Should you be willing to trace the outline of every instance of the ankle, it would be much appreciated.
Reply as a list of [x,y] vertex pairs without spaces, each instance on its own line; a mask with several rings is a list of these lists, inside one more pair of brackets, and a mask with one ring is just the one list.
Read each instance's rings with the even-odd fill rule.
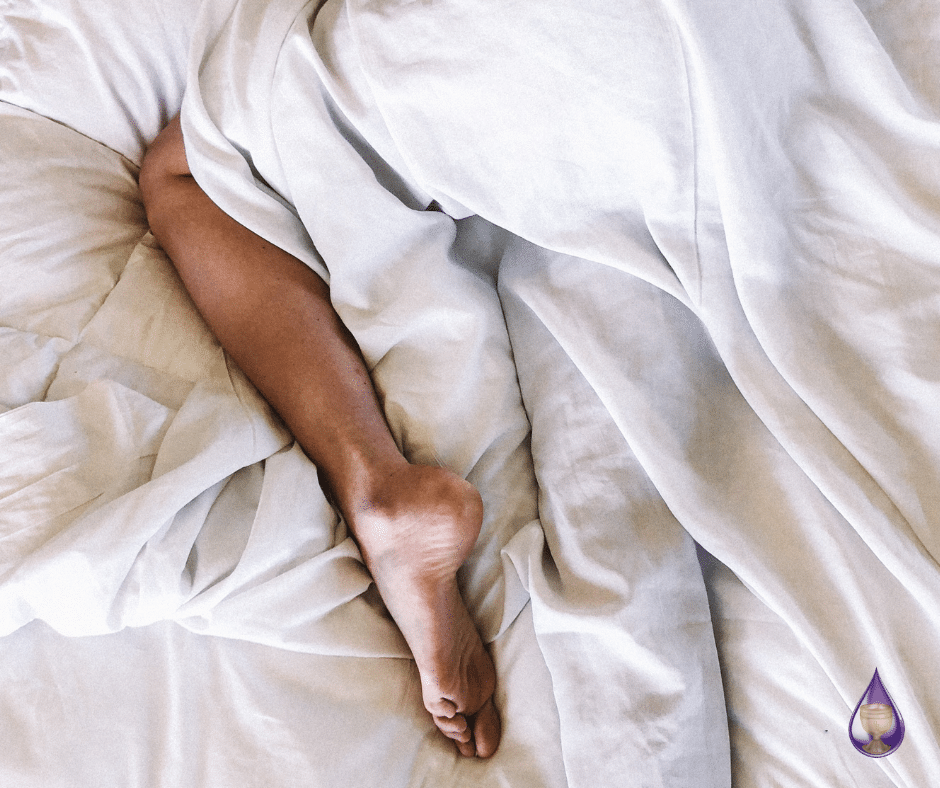
[[363,513],[374,511],[383,499],[391,478],[410,465],[401,454],[388,454],[383,456],[371,455],[348,456],[341,471],[322,475],[324,492],[330,500],[340,511],[347,523],[352,525],[359,520]]
[[453,574],[469,553],[478,536],[483,517],[482,501],[476,489],[463,479],[445,468],[403,463],[378,474],[344,513],[368,564],[381,559],[404,565],[400,571],[416,568],[438,580]]

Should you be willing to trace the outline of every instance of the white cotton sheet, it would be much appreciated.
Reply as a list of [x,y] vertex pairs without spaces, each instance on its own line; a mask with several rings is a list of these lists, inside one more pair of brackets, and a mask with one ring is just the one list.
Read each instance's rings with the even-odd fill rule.
[[[740,459],[713,430],[726,430],[733,421],[716,417],[718,406],[690,408],[683,398],[691,386],[704,390],[712,402],[736,401],[732,390],[719,388],[721,372],[706,341],[688,342],[698,329],[682,305],[640,281],[597,263],[557,256],[521,245],[511,248],[502,268],[500,286],[527,407],[533,418],[533,449],[543,502],[543,519],[549,539],[554,518],[578,518],[579,524],[632,508],[607,504],[616,496],[631,497],[633,515],[618,526],[625,539],[613,542],[601,556],[616,556],[622,566],[633,560],[651,564],[657,557],[665,574],[679,551],[656,553],[647,533],[675,527],[657,489],[670,496],[679,494],[663,481],[654,489],[633,447],[646,452],[649,445],[632,425],[650,418],[650,410],[674,409],[687,414],[688,445],[703,453],[712,445],[716,451],[693,466],[724,472],[725,453],[748,468],[727,478],[760,501],[759,454],[742,441],[748,434],[738,426],[733,440],[747,450]],[[733,785],[817,786],[830,784],[909,785],[892,766],[915,764],[918,754],[899,751],[887,764],[858,756],[847,737],[848,723],[856,701],[842,698],[818,656],[803,644],[800,629],[767,608],[725,566],[705,554],[711,606],[729,716]],[[779,536],[774,544],[781,564],[799,573],[809,558],[805,547],[789,541],[797,525],[780,518],[772,522]],[[738,550],[756,550],[730,517],[714,526],[725,554],[747,565]],[[583,556],[559,550],[563,568],[599,585],[602,570],[584,571]],[[815,566],[817,588],[831,582],[825,575],[845,572],[831,557]],[[864,636],[843,643],[835,639],[831,646],[851,660],[864,646]],[[697,518],[684,521],[702,533],[710,511],[703,502]],[[616,348],[619,379],[611,366],[598,367],[610,354]],[[609,407],[615,391],[627,402],[622,411]],[[619,557],[617,549],[628,551],[626,545],[644,546],[633,556]],[[683,484],[688,478],[677,462],[671,471]],[[893,660],[887,663],[896,680],[903,665]],[[911,671],[913,681],[925,680],[928,671]],[[642,638],[646,622],[628,629]],[[845,618],[845,610],[827,608],[834,617]],[[670,586],[661,579],[655,588],[664,590]],[[656,625],[665,630],[671,622],[659,620]],[[828,602],[838,591],[826,588]],[[612,477],[620,484],[597,484]],[[588,343],[583,332],[599,338]]]
[[[636,741],[656,752],[667,779],[714,756],[701,740],[672,760],[663,723],[679,720],[665,661],[687,665],[688,702],[717,702],[707,653],[669,654],[681,642],[709,644],[689,544],[673,518],[743,576],[757,597],[716,560],[703,556],[729,720],[733,786],[926,786],[936,781],[936,716],[929,685],[937,632],[933,559],[916,547],[935,538],[931,358],[921,340],[937,327],[932,299],[933,133],[940,96],[935,70],[940,13],[923,2],[780,4],[759,10],[674,3],[608,7],[591,23],[580,9],[436,2],[428,6],[359,5],[354,29],[331,2],[314,29],[317,74],[340,111],[328,115],[379,183],[412,211],[435,200],[456,218],[476,210],[574,258],[514,242],[502,268],[502,294],[533,426],[545,532],[528,523],[498,556],[493,541],[465,581],[490,625],[505,727],[502,750],[488,765],[460,762],[423,715],[410,661],[330,655],[402,653],[344,534],[318,495],[312,468],[288,447],[244,468],[247,424],[270,450],[285,438],[206,333],[143,224],[132,163],[179,102],[194,4],[175,1],[84,4],[63,0],[7,0],[0,18],[0,99],[35,112],[0,105],[0,268],[0,403],[5,434],[0,516],[6,572],[0,594],[8,635],[0,639],[0,709],[5,731],[0,783],[16,785],[131,784],[200,786],[334,784],[548,786],[637,783]],[[874,762],[848,743],[847,719],[876,663],[905,717],[909,732],[899,752]],[[868,474],[836,474],[815,455],[819,429],[796,432],[792,413],[766,397],[763,355],[780,366],[795,392]],[[285,208],[291,191],[273,175],[259,198],[235,185],[232,199],[262,206],[243,213],[259,230],[266,211],[285,220],[273,232],[316,268],[321,259]],[[483,221],[457,222],[453,258],[491,264],[501,245]],[[908,520],[907,545],[859,511],[880,485]],[[569,133],[586,137],[614,127],[621,139],[583,159],[606,172],[594,192]],[[806,264],[797,289],[773,261],[811,259],[821,237],[832,241],[825,282]],[[660,716],[610,687],[646,666],[645,698],[661,698]],[[891,298],[866,302],[879,331],[857,334],[859,295],[876,286]],[[612,86],[583,71],[593,47],[623,77]],[[796,167],[799,178],[762,181],[748,167],[752,160]],[[644,591],[685,608],[682,618],[644,615]],[[152,482],[153,468],[196,470],[168,495]],[[739,287],[749,325],[722,311],[730,282]],[[586,215],[622,197],[624,210],[580,233]],[[521,512],[530,506],[531,476],[506,478]],[[687,266],[696,230],[700,261],[726,260],[725,274]],[[632,117],[604,118],[610,104],[627,97],[645,109]],[[304,76],[310,50],[288,48],[287,76]],[[894,585],[891,606],[871,591],[860,568]],[[509,52],[537,66],[509,73],[488,68]],[[415,425],[399,433],[413,452],[435,440]],[[558,193],[533,176],[547,163],[564,173]],[[833,407],[846,373],[859,409]],[[499,497],[499,462],[475,478]],[[551,123],[518,127],[526,113],[553,109]],[[354,237],[362,206],[355,204],[337,246]],[[98,637],[65,637],[32,618],[38,614],[66,633],[112,632]],[[623,172],[656,192],[621,192]],[[565,41],[576,44],[577,58],[546,56]],[[799,219],[778,246],[780,216]],[[645,126],[676,111],[662,135]],[[681,302],[708,318],[709,338]],[[769,418],[779,449],[751,413]],[[806,124],[789,126],[795,96]],[[635,553],[612,533],[647,546]],[[416,378],[405,400],[420,403]],[[679,187],[697,182],[697,202]],[[581,77],[590,89],[564,92]],[[689,169],[689,134],[698,146]],[[623,138],[640,144],[623,156]],[[751,197],[768,209],[755,217]]]
[[[501,267],[501,285],[509,300],[544,325],[597,393],[672,510],[691,534],[729,566],[787,623],[830,680],[845,706],[826,715],[844,725],[877,666],[899,708],[910,707],[904,750],[863,768],[880,768],[895,785],[927,785],[939,772],[932,663],[938,651],[936,513],[936,386],[937,266],[936,172],[930,164],[940,140],[936,112],[909,88],[858,9],[852,4],[802,5],[793,2],[752,17],[742,12],[708,15],[698,6],[676,12],[676,25],[690,73],[691,117],[695,119],[695,179],[687,183],[696,205],[693,256],[656,241],[686,290],[676,299],[624,279],[601,254],[592,263],[519,243]],[[651,283],[664,258],[638,248],[623,259]],[[510,227],[561,247],[537,215]],[[845,734],[831,739],[836,757],[862,769]],[[525,330],[514,344],[518,359],[534,353]],[[815,771],[794,754],[788,770],[803,778]],[[553,365],[531,376],[551,393]],[[784,763],[779,741],[761,744]],[[651,235],[660,232],[659,215],[651,215]],[[581,256],[593,255],[593,233]]]
[[[877,763],[898,785],[918,785],[939,772],[933,683],[925,667],[939,650],[936,515],[936,358],[938,225],[933,202],[938,124],[932,108],[910,90],[866,18],[852,2],[823,3],[783,2],[764,8],[674,2],[611,6],[370,2],[324,16],[316,52],[302,50],[306,24],[268,19],[286,38],[277,61],[266,46],[245,95],[271,84],[270,107],[253,107],[272,127],[250,150],[260,179],[293,204],[327,266],[340,312],[369,345],[368,330],[354,308],[388,296],[391,239],[408,233],[375,217],[406,216],[384,200],[343,204],[341,190],[379,177],[357,154],[357,145],[379,151],[392,139],[403,168],[391,189],[405,208],[415,185],[440,202],[475,212],[539,246],[514,245],[502,272],[588,380],[671,512],[691,535],[738,573],[795,631],[851,710],[877,666],[910,716],[904,753]],[[245,96],[216,101],[193,91],[187,137],[197,157],[222,165],[239,148],[238,134],[227,147],[216,130],[250,105]],[[340,71],[345,88],[335,90],[319,53],[332,37],[354,43],[366,78]],[[200,88],[219,80],[212,62],[237,63],[225,41],[253,11],[240,4],[199,68]],[[228,184],[205,181],[236,214],[270,224]],[[626,275],[647,282],[649,292],[620,291]],[[356,238],[359,211],[369,210],[370,238]],[[314,71],[329,95],[310,89]],[[583,273],[578,258],[603,266]]]
[[[491,582],[493,549],[505,549],[531,598],[538,643],[552,672],[568,785],[726,785],[729,779],[725,714],[703,583],[692,544],[668,517],[672,531],[649,529],[649,540],[669,558],[651,571],[644,557],[629,565],[611,555],[605,544],[616,536],[622,511],[599,522],[603,535],[596,541],[578,522],[557,523],[569,542],[555,562],[544,553],[540,529],[516,531],[524,505],[504,484],[506,477],[525,478],[514,471],[516,436],[527,432],[501,310],[491,286],[453,264],[454,220],[441,212],[424,210],[434,199],[453,212],[462,209],[442,191],[415,189],[406,160],[399,156],[356,56],[355,17],[343,3],[327,3],[314,14],[315,4],[280,2],[206,5],[194,38],[194,59],[182,116],[190,168],[208,194],[242,223],[299,256],[329,281],[333,305],[360,345],[383,400],[392,430],[412,459],[435,458],[468,477],[481,491],[488,516],[478,549],[467,566],[465,593],[489,640],[497,612],[481,604],[481,589]],[[586,556],[578,571],[589,574],[607,561],[624,573],[607,599],[555,577],[568,552]],[[294,241],[308,233],[315,252]],[[500,474],[479,473],[488,465]]]
[[[532,450],[540,492],[540,516],[551,558],[532,570],[529,582],[536,633],[555,685],[570,784],[587,784],[600,772],[593,761],[599,756],[623,769],[627,757],[636,771],[636,785],[679,786],[707,778],[731,780],[723,698],[705,589],[697,570],[694,544],[666,506],[602,403],[537,310],[531,309],[526,288],[518,285],[511,246],[501,272],[502,294],[526,408],[532,422]],[[593,714],[618,724],[587,724]],[[602,773],[610,784],[619,784],[615,772]],[[578,328],[583,330],[591,318],[581,314]],[[553,289],[552,297],[568,297],[561,289]]]
[[[0,156],[5,182],[18,185],[0,193],[5,229],[2,263],[11,283],[2,302],[4,318],[35,321],[7,331],[10,339],[56,333],[63,344],[48,381],[0,416],[2,466],[0,607],[5,636],[0,639],[0,713],[5,731],[0,782],[30,788],[91,783],[222,788],[232,785],[295,785],[299,775],[315,784],[418,786],[430,780],[453,786],[565,786],[551,683],[536,642],[521,585],[511,590],[507,625],[491,647],[500,665],[497,698],[505,716],[501,753],[486,765],[460,758],[423,710],[417,674],[398,633],[381,608],[352,544],[319,492],[315,470],[296,448],[278,449],[283,433],[224,357],[192,308],[164,255],[144,235],[132,170],[116,153],[49,119],[0,103],[0,152],[29,148],[30,155]],[[248,423],[255,435],[246,445],[270,452],[266,460],[228,471],[245,458],[238,434]],[[32,219],[38,212],[61,231],[48,237]],[[35,163],[40,150],[53,164],[45,174]],[[3,382],[17,382],[19,370],[4,366]],[[495,564],[516,575],[509,555]]]
[[147,145],[178,110],[184,87],[185,64],[193,22],[200,3],[187,0],[117,0],[4,0],[0,7],[0,100],[32,111],[63,124],[115,150],[139,166]]
[[169,621],[98,637],[65,638],[37,621],[0,641],[0,717],[4,724],[4,747],[0,759],[0,781],[18,788],[68,788],[95,785],[213,788],[247,787],[290,788],[295,785],[414,788],[430,784],[461,788],[517,786],[524,788],[565,788],[550,681],[533,635],[528,608],[492,647],[503,678],[496,692],[505,720],[500,754],[488,763],[460,759],[423,710],[417,673],[411,660],[338,657],[299,653],[241,641],[194,634]]

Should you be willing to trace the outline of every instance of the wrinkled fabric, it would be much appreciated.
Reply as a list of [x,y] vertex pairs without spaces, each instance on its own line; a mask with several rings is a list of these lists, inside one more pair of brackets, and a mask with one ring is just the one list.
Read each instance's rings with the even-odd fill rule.
[[[316,55],[300,34],[286,33],[279,56],[266,48],[250,81],[273,86],[266,94],[234,87],[226,100],[193,97],[187,140],[207,165],[193,169],[221,204],[274,241],[302,225],[316,249],[298,251],[331,282],[339,311],[376,363],[389,345],[374,341],[380,330],[362,319],[362,306],[385,298],[415,306],[414,278],[386,274],[400,249],[413,247],[400,216],[433,200],[455,215],[476,213],[524,239],[510,249],[502,271],[504,292],[517,295],[559,341],[603,402],[656,490],[682,527],[737,574],[798,634],[851,710],[877,666],[911,716],[904,756],[877,762],[898,785],[918,785],[937,772],[935,694],[925,666],[939,648],[936,485],[939,438],[935,416],[938,308],[936,191],[937,103],[906,73],[858,6],[845,0],[760,6],[671,2],[610,5],[349,2],[345,17],[326,6],[313,28]],[[342,201],[348,185],[374,179],[376,200]],[[293,207],[297,224],[269,222],[283,203]],[[256,193],[234,186],[238,159]],[[437,268],[424,263],[420,289],[437,280]],[[620,278],[644,282],[653,290],[637,295]],[[517,356],[526,353],[526,330],[513,343]],[[233,138],[217,134],[232,116]],[[248,12],[238,5],[227,24]],[[254,121],[235,120],[250,107]]]
[[[501,515],[513,502],[504,481],[513,464],[501,461],[498,475],[483,476],[468,460],[502,455],[506,448],[491,425],[514,425],[520,436],[528,432],[500,303],[489,286],[453,264],[454,220],[471,214],[497,218],[467,199],[464,191],[436,186],[415,149],[433,155],[431,133],[466,152],[460,160],[472,168],[482,154],[500,152],[499,165],[515,153],[502,143],[525,115],[512,116],[503,129],[479,117],[480,151],[467,145],[467,130],[447,126],[448,111],[463,107],[475,77],[519,81],[512,68],[527,68],[522,52],[493,61],[481,72],[479,59],[462,63],[461,48],[480,31],[468,28],[452,40],[452,53],[436,52],[431,30],[408,31],[406,38],[422,52],[395,56],[434,75],[434,86],[409,97],[415,103],[432,92],[441,108],[404,129],[394,113],[415,105],[384,98],[375,80],[386,72],[365,62],[385,46],[367,38],[384,35],[354,3],[211,4],[204,8],[182,118],[190,168],[212,199],[249,228],[302,259],[329,282],[334,306],[359,343],[382,398],[393,433],[412,456],[435,458],[465,475],[481,489],[489,519],[465,573],[465,593],[487,636],[496,617],[479,600],[503,553],[503,584],[519,583],[531,597],[536,638],[552,674],[568,785],[626,784],[640,786],[727,785],[730,778],[725,712],[704,586],[692,543],[650,488],[639,491],[659,501],[642,539],[635,539],[626,492],[598,516],[596,537],[575,521],[555,523],[550,536],[564,533],[567,545],[552,540],[534,521],[521,530],[509,530],[520,518]],[[600,571],[616,573],[606,594],[571,581]],[[635,201],[621,213],[622,231],[633,237],[638,220]],[[622,112],[609,123],[612,136],[640,128]],[[585,203],[569,223],[571,243],[593,205]],[[675,277],[666,267],[651,276],[665,286],[675,286]],[[652,163],[635,160],[631,166],[659,179]],[[522,156],[505,177],[518,176],[529,164]],[[454,177],[472,188],[471,175],[456,165]],[[522,23],[502,14],[507,36]],[[528,442],[511,447],[528,464]],[[573,100],[581,88],[572,82],[566,98]],[[538,123],[531,135],[553,132]],[[519,41],[530,48],[539,42],[530,36]],[[441,59],[431,69],[423,54]],[[634,482],[630,473],[609,483]],[[538,157],[541,142],[526,142]]]

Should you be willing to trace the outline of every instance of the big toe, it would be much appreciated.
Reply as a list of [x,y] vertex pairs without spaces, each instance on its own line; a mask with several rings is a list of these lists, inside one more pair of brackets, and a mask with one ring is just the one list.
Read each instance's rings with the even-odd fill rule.
[[473,733],[473,742],[476,756],[482,758],[489,758],[497,750],[501,736],[501,723],[492,698],[489,698],[479,710],[474,717],[472,725]]

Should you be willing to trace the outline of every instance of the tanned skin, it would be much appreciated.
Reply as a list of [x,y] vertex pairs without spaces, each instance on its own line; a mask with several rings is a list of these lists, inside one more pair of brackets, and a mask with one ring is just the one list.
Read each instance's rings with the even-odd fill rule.
[[497,749],[501,730],[493,699],[495,676],[493,665],[460,595],[455,576],[478,537],[484,512],[477,489],[446,469],[411,464],[400,454],[387,426],[359,348],[331,306],[328,285],[302,262],[248,230],[218,208],[191,176],[178,116],[149,147],[139,177],[150,229],[172,261],[194,303],[222,345],[279,414],[317,469],[325,488],[349,526],[384,601],[410,647],[419,669],[425,706],[439,728],[464,756],[489,757]]

